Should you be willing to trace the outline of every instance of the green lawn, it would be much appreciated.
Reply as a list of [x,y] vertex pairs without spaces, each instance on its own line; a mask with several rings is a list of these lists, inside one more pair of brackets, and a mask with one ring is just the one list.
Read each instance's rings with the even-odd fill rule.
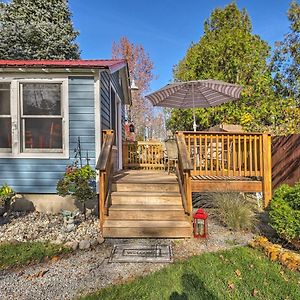
[[297,272],[292,272],[280,266],[279,264],[270,262],[261,252],[246,247],[242,247],[231,250],[213,253],[207,253],[200,256],[196,256],[184,261],[174,263],[159,271],[125,284],[111,286],[94,294],[80,299],[128,299],[132,300],[151,299],[185,300],[198,299],[212,300],[235,299],[262,299],[266,300],[285,299],[293,300],[300,299],[300,274]]
[[23,265],[35,261],[40,261],[46,257],[52,257],[70,251],[70,250],[60,245],[56,245],[48,243],[36,242],[28,242],[24,243],[16,243],[18,244],[2,243],[0,245],[0,270],[6,268]]

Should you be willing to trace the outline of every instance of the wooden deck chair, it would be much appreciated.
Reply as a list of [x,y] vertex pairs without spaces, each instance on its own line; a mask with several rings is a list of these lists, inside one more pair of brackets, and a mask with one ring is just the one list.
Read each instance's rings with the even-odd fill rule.
[[165,144],[167,156],[167,160],[168,174],[170,174],[170,166],[173,165],[175,169],[178,161],[178,150],[176,141],[173,139],[169,139],[165,141]]

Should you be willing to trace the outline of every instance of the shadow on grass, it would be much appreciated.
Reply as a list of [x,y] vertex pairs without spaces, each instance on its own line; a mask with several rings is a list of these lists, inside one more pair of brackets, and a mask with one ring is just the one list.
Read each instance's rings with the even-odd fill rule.
[[181,294],[175,291],[170,295],[169,300],[183,300],[196,299],[215,300],[219,300],[219,298],[217,297],[209,291],[207,290],[204,284],[195,274],[188,273],[182,275],[181,279],[183,291]]

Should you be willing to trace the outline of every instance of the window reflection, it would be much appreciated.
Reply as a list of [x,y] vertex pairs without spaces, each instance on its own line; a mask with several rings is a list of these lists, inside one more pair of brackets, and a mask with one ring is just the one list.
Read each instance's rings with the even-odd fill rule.
[[25,137],[24,145],[25,149],[62,149],[62,121],[63,120],[59,119],[36,118],[32,119],[25,119],[24,137]]
[[25,83],[27,84],[22,84],[23,88],[23,115],[61,115],[61,84],[47,83]]

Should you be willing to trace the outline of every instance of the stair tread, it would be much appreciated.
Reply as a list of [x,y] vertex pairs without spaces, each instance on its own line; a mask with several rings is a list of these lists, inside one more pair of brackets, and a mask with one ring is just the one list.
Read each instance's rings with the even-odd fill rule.
[[108,209],[111,210],[155,210],[162,211],[160,210],[172,211],[176,210],[183,211],[183,209],[182,205],[161,205],[159,204],[155,205],[139,204],[141,205],[122,204],[112,204],[112,206]]
[[108,227],[112,228],[113,227],[132,228],[136,227],[143,228],[147,227],[160,228],[170,228],[168,227],[175,228],[184,228],[191,227],[191,223],[188,221],[168,221],[162,220],[164,221],[156,220],[152,220],[148,221],[144,220],[112,220],[106,219],[104,223],[104,227]]
[[180,192],[168,192],[170,191],[163,192],[157,191],[159,192],[145,191],[114,191],[110,194],[112,195],[121,196],[151,196],[155,197],[164,196],[170,196],[170,197],[174,196],[178,197],[178,196],[182,197],[181,196]]

